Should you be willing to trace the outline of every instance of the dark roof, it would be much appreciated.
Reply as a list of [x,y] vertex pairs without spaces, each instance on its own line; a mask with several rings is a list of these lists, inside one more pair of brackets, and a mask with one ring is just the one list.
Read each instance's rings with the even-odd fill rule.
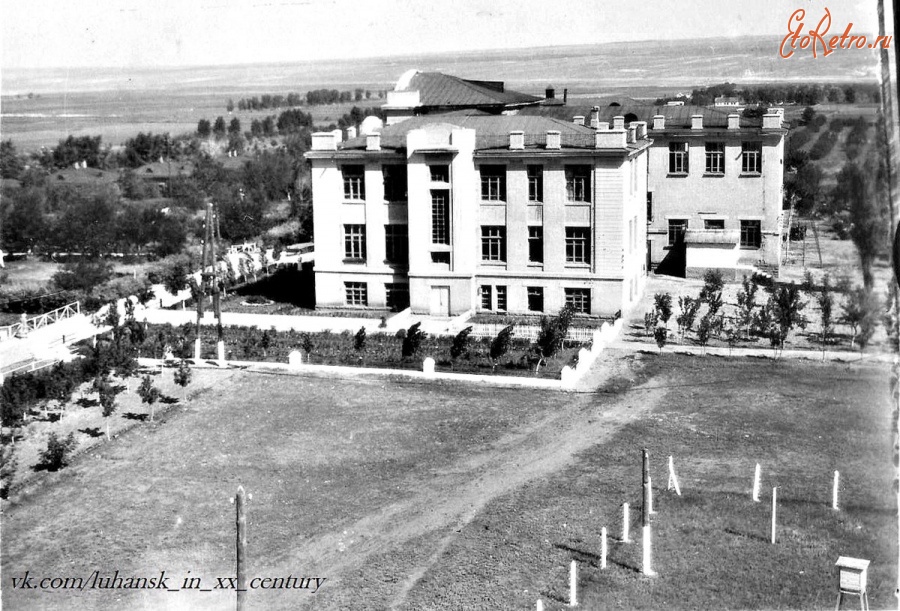
[[[508,149],[510,131],[524,131],[526,147],[543,147],[546,142],[546,131],[559,131],[561,135],[561,145],[565,148],[594,148],[594,129],[550,117],[518,114],[514,115],[486,115],[482,113],[470,113],[455,112],[451,113],[413,117],[392,125],[384,127],[381,132],[381,149],[398,149],[405,148],[407,135],[410,131],[430,125],[446,125],[476,130],[476,149]],[[366,145],[366,137],[358,137],[341,143],[339,150],[364,149]]]
[[497,81],[483,81],[469,80],[437,72],[417,72],[410,78],[407,86],[394,91],[419,91],[421,105],[442,107],[449,106],[463,107],[468,106],[505,106],[537,103],[541,98],[505,89],[503,82]]
[[[620,106],[614,106],[594,104],[584,104],[580,99],[578,104],[571,104],[564,106],[544,106],[523,108],[519,111],[519,115],[538,115],[570,121],[576,116],[583,116],[589,126],[593,106],[600,105],[599,116],[601,122],[612,123],[614,116],[634,115],[634,120],[647,122],[651,129],[654,115],[664,115],[666,129],[690,129],[693,115],[702,115],[704,128],[727,128],[727,116],[736,112],[732,109],[719,109],[702,106],[683,105],[671,106],[665,105],[661,106],[624,103]],[[741,128],[761,128],[762,118],[747,118],[742,116],[740,122]]]
[[192,162],[188,161],[173,161],[170,162],[166,161],[157,161],[145,164],[134,170],[138,177],[145,178],[165,178],[192,174],[194,167]]

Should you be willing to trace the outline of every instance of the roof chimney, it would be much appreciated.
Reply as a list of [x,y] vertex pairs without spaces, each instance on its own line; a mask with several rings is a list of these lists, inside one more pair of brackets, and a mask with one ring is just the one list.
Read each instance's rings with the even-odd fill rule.
[[733,113],[728,115],[728,129],[735,129],[735,130],[740,128],[740,114]]
[[599,129],[599,118],[600,106],[593,106],[591,110],[590,126],[595,129]]
[[600,130],[595,133],[595,148],[611,148],[622,149],[626,147],[626,134],[625,130]]
[[632,123],[627,129],[627,134],[628,143],[636,143],[636,137],[637,127]]
[[635,121],[630,124],[637,128],[636,136],[638,139],[645,138],[647,134],[647,122],[643,121]]
[[343,133],[341,129],[336,129],[331,132],[334,136],[335,142],[338,143],[342,142],[342,139]]
[[661,115],[654,115],[653,120],[653,125],[652,130],[661,130],[665,129],[665,116]]
[[623,115],[618,115],[613,117],[613,129],[620,130],[624,130],[625,126],[625,119]]
[[692,115],[691,126],[691,130],[703,130],[703,116],[700,114]]
[[377,151],[381,150],[381,146],[380,141],[381,137],[380,133],[371,133],[366,135],[366,151]]
[[546,132],[546,149],[557,150],[561,149],[561,132],[554,130],[550,130]]
[[577,115],[573,117],[573,123],[579,125],[584,125],[585,117],[581,115]]
[[524,135],[524,131],[511,131],[509,134],[509,150],[522,150],[526,147],[524,146],[525,140]]
[[322,150],[335,150],[336,146],[335,137],[333,132],[317,132],[312,134],[312,140],[311,147],[313,151]]
[[348,140],[355,138],[357,134],[357,130],[355,126],[351,126],[346,129],[347,139]]
[[780,114],[776,112],[772,112],[771,110],[763,115],[763,123],[762,127],[765,129],[776,129],[781,127],[782,122],[782,118]]
[[608,131],[610,128],[610,124],[607,122],[599,122],[597,127],[598,131]]
[[555,99],[555,90],[552,86],[548,86],[546,89],[545,94],[546,99]]

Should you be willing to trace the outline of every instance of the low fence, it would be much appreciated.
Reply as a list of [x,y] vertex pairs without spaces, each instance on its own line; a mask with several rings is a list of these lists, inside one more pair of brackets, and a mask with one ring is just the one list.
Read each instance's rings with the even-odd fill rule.
[[35,330],[57,322],[60,320],[73,317],[80,314],[80,302],[74,302],[40,315],[14,324],[0,327],[0,341],[12,338],[21,333]]
[[[497,336],[499,332],[508,325],[496,323],[479,323],[470,325],[473,329],[469,336],[476,338],[492,338]],[[593,341],[594,335],[596,329],[579,327],[571,327],[566,336],[566,341],[570,342],[585,343]],[[515,325],[513,336],[514,338],[527,339],[530,341],[536,341],[541,330],[541,327],[534,325]]]

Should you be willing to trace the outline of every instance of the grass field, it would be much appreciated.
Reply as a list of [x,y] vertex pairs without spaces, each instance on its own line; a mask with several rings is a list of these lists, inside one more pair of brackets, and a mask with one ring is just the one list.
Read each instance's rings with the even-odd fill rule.
[[[870,559],[870,600],[873,609],[892,605],[897,552],[896,509],[890,491],[890,428],[886,370],[841,365],[654,356],[634,357],[610,351],[595,371],[601,391],[576,395],[463,386],[209,371],[216,391],[201,394],[154,425],[144,423],[79,457],[69,469],[46,475],[17,493],[4,510],[3,576],[81,576],[92,573],[156,576],[164,569],[177,589],[185,576],[199,577],[211,588],[215,577],[234,575],[234,513],[228,500],[239,483],[248,488],[248,576],[298,576],[327,578],[319,592],[254,590],[247,595],[252,609],[527,609],[542,597],[548,610],[565,607],[568,562],[579,560],[583,608],[827,608],[836,595],[832,566],[839,554]],[[15,609],[221,609],[232,605],[233,592],[92,590],[55,592],[6,588],[3,603]],[[599,529],[605,525],[617,537],[622,501],[639,508],[640,448],[650,448],[658,514],[654,522],[656,579],[639,576],[639,546],[611,543],[609,570],[598,569]],[[768,545],[767,493],[758,506],[748,499],[754,462],[763,465],[763,490],[780,487],[779,541]],[[666,455],[674,454],[684,496],[664,493]],[[828,510],[832,470],[843,472],[843,512]]]

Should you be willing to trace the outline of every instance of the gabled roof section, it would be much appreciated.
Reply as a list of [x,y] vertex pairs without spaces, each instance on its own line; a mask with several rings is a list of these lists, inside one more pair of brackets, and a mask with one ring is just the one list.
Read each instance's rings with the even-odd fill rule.
[[419,91],[420,105],[430,107],[455,107],[504,106],[514,106],[538,103],[541,98],[505,89],[503,81],[485,81],[469,80],[437,72],[426,72],[412,71],[404,74],[393,91],[400,92]]

